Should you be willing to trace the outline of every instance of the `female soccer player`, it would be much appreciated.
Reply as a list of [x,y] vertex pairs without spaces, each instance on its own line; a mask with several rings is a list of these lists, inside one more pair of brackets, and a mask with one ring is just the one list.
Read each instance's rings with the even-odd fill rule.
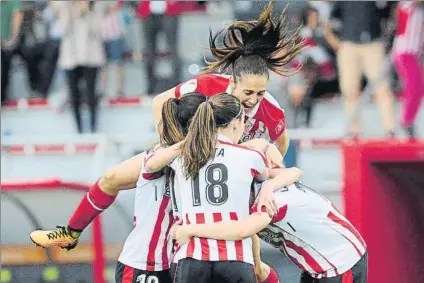
[[178,226],[174,225],[171,232],[180,244],[187,242],[192,237],[197,237],[236,241],[250,237],[257,233],[261,239],[284,252],[292,262],[296,264],[302,271],[300,283],[365,283],[367,279],[367,252],[366,245],[360,234],[347,219],[340,214],[330,201],[316,191],[296,181],[293,185],[282,187],[274,193],[278,208],[278,213],[271,219],[267,213],[258,211],[254,206],[251,215],[239,221],[227,221],[209,224],[193,224]]
[[[230,219],[235,220],[248,216],[249,212],[250,186],[254,179],[260,180],[268,177],[267,163],[264,156],[258,151],[237,144],[243,132],[243,108],[240,101],[232,95],[224,93],[212,97],[200,105],[192,121],[186,138],[183,142],[167,148],[157,150],[153,156],[145,164],[146,172],[155,171],[170,163],[170,167],[175,171],[176,195],[180,195],[180,201],[177,205],[176,210],[181,211],[181,218],[186,223],[212,223]],[[239,241],[221,241],[193,238],[189,243],[180,247],[174,256],[177,264],[174,282],[211,282],[212,279],[218,282],[256,282],[253,264],[252,242],[250,238]],[[281,169],[280,173],[272,179],[264,183],[263,192],[271,192],[287,182],[287,169]]]
[[[135,156],[109,169],[91,188],[81,201],[68,223],[67,227],[59,227],[55,230],[39,230],[32,232],[30,236],[33,242],[42,247],[50,247],[57,246],[69,250],[76,247],[80,235],[96,216],[112,205],[120,190],[135,189],[134,212],[134,228],[126,240],[118,261],[115,277],[117,283],[133,283],[140,282],[141,278],[145,277],[147,282],[168,283],[172,282],[169,272],[169,259],[171,255],[172,243],[168,238],[169,229],[173,221],[171,204],[168,191],[165,187],[165,178],[162,171],[147,173],[144,169],[144,163],[152,153],[148,151]],[[194,115],[198,107],[206,99],[202,94],[194,93],[183,97],[178,105],[170,101],[164,105],[163,116],[175,115],[176,119],[163,119],[163,127],[168,128],[175,128],[180,129],[182,133],[186,133],[188,129],[188,122]],[[163,133],[163,138],[174,143],[180,141],[181,136],[169,131]]]
[[[169,228],[172,222],[169,190],[165,189],[165,178],[162,171],[147,173],[144,168],[145,161],[151,156],[151,152],[144,152],[107,170],[104,176],[95,183],[81,201],[68,223],[67,227],[59,227],[55,230],[35,230],[30,236],[33,242],[42,247],[51,247],[55,246],[70,250],[76,247],[80,235],[96,216],[109,207],[114,201],[120,190],[136,189],[134,207],[135,227],[128,237],[119,258],[116,273],[116,283],[134,283],[145,277],[148,283],[149,280],[160,283],[172,283],[169,273],[169,261],[172,244],[168,239]],[[205,96],[195,93],[187,95],[180,99],[172,99],[164,104],[163,116],[161,126],[162,130],[161,139],[164,144],[174,144],[182,140],[188,129],[189,122],[200,104],[206,100]],[[249,142],[251,146],[255,146],[262,150],[269,144],[264,140],[255,140]],[[276,157],[275,162],[282,159]]]
[[[239,99],[243,106],[246,114],[246,125],[241,138],[242,142],[256,138],[264,138],[275,142],[283,156],[287,150],[289,142],[285,127],[284,111],[280,107],[275,99],[266,91],[269,78],[269,69],[281,75],[288,75],[293,71],[283,67],[301,50],[303,44],[297,31],[291,36],[286,28],[284,11],[279,17],[271,14],[274,6],[274,1],[270,1],[269,5],[263,10],[259,18],[255,21],[236,21],[228,27],[214,35],[210,31],[210,50],[217,61],[209,63],[206,73],[164,92],[153,99],[153,113],[156,124],[160,121],[162,104],[170,98],[179,98],[190,92],[196,91],[209,97],[224,92],[232,94]],[[224,32],[223,47],[217,47],[218,36]],[[207,74],[216,71],[224,73],[231,69],[231,76],[212,74]]]

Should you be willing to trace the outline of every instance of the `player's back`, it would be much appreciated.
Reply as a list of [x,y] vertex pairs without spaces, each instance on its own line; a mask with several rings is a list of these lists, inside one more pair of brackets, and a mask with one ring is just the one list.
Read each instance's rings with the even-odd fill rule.
[[[263,172],[266,168],[266,163],[262,154],[252,149],[235,144],[221,137],[216,149],[215,157],[199,170],[198,175],[192,179],[186,179],[182,169],[183,161],[181,157],[176,159],[171,165],[175,172],[182,204],[178,204],[183,222],[188,224],[193,223],[199,224],[242,219],[249,215],[250,186],[257,172]],[[194,238],[187,244],[181,247],[176,256],[176,260],[187,257],[191,257],[198,260],[217,261],[235,260],[253,263],[251,238],[241,241],[220,241],[209,239],[202,239]]]
[[361,258],[366,251],[366,245],[360,234],[352,225],[333,205],[328,199],[312,189],[300,183],[297,183],[283,188],[275,193],[276,201],[280,209],[279,218],[259,234],[261,238],[285,252],[289,258],[301,268],[318,278],[324,276],[335,276],[348,270]]
[[[170,261],[169,263],[172,247],[172,241],[170,241],[168,236],[171,224],[172,211],[169,190],[165,190],[165,179],[163,172],[149,173],[144,172],[144,163],[135,189],[134,212],[134,227],[130,234],[127,238],[119,258],[119,261],[126,265],[142,270],[153,271],[160,271],[169,269]],[[143,164],[149,154],[144,153]]]

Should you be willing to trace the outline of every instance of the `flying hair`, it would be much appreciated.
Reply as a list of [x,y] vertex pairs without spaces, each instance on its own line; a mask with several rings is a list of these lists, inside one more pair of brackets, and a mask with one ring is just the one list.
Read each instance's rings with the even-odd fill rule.
[[[304,43],[300,35],[300,26],[293,32],[289,31],[286,21],[286,13],[287,7],[278,15],[273,15],[272,11],[274,7],[275,1],[270,1],[267,7],[263,9],[258,19],[253,21],[236,21],[226,28],[219,31],[214,35],[210,28],[209,33],[209,49],[216,60],[212,62],[206,62],[208,65],[204,72],[207,73],[215,71],[224,72],[231,66],[234,72],[240,61],[251,59],[257,61],[258,57],[264,61],[268,69],[273,71],[278,74],[286,76],[293,74],[297,69],[284,67],[302,50]],[[218,38],[223,34],[222,47],[217,46]],[[238,75],[245,73],[249,73],[253,70],[240,70]],[[242,65],[248,66],[246,63]]]

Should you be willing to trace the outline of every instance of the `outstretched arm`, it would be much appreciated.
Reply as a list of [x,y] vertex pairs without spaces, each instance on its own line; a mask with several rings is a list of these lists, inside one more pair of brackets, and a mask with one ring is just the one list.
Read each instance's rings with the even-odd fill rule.
[[153,115],[155,126],[156,132],[158,128],[158,125],[161,119],[162,109],[164,103],[171,98],[175,98],[175,93],[176,87],[173,88],[168,90],[160,94],[155,96],[152,101],[152,107]]
[[282,155],[283,157],[287,153],[288,147],[289,149],[290,140],[287,133],[287,130],[285,130],[283,134],[275,140],[275,143],[278,149]]
[[[32,232],[30,236],[33,241],[40,246],[45,247],[51,247],[56,246],[68,249],[73,249],[77,245],[79,236],[86,227],[95,219],[97,215],[101,213],[113,204],[120,190],[130,189],[135,188],[143,165],[144,154],[140,154],[136,156],[110,168],[99,180],[92,185],[87,193],[83,197],[70,218],[67,227],[59,227],[55,230],[37,230]],[[54,237],[51,235],[57,235]]]
[[303,173],[299,168],[295,167],[290,168],[275,168],[268,171],[269,179],[263,182],[261,189],[258,195],[256,202],[260,211],[265,206],[270,216],[274,216],[278,210],[277,205],[275,204],[273,192],[285,186],[292,184],[300,179]]
[[144,170],[147,172],[155,172],[160,170],[171,163],[174,159],[180,155],[180,148],[182,144],[185,141],[182,141],[178,143],[168,147],[162,147],[157,149],[151,156],[151,157],[146,160]]

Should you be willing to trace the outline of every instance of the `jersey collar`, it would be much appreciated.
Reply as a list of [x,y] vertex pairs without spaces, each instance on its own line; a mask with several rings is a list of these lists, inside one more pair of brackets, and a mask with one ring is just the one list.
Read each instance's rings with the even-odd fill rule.
[[229,138],[226,136],[221,134],[217,134],[217,140],[228,143],[232,143],[233,145],[233,141]]

